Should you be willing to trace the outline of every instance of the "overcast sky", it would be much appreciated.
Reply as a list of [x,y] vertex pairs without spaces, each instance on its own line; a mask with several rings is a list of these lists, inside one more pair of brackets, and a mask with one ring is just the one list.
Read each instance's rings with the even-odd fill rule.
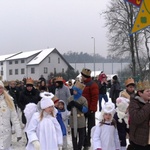
[[104,26],[104,19],[100,15],[101,12],[105,10],[109,0],[0,0],[0,55],[4,54],[8,54],[20,51],[29,51],[33,50],[44,49],[48,47],[52,48],[53,47],[57,48],[60,53],[64,53],[69,51],[82,52],[94,53],[94,40],[90,37],[95,37],[95,52],[103,56],[107,56],[107,42],[106,33],[107,29]]

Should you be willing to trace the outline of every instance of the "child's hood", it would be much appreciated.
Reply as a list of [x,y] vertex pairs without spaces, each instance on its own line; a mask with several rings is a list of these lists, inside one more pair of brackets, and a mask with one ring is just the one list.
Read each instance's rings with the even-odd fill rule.
[[59,100],[60,103],[61,101],[64,105],[64,110],[67,110],[67,107],[64,101],[63,100]]

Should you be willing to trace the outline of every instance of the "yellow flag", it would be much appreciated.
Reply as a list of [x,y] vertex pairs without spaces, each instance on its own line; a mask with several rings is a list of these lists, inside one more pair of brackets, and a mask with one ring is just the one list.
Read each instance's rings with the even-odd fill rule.
[[137,17],[133,27],[132,29],[132,33],[134,33],[144,28],[145,28],[150,25],[150,0],[143,0],[142,4],[141,5],[140,10]]

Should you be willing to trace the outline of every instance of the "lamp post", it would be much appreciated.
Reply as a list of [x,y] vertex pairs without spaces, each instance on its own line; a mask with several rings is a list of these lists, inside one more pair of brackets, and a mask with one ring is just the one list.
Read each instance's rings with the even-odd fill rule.
[[91,37],[94,41],[94,53],[93,57],[94,69],[94,79],[95,77],[95,37]]

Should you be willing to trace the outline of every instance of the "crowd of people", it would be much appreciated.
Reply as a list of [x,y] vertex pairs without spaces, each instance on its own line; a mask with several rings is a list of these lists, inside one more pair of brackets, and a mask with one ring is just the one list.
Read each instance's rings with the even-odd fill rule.
[[[49,84],[42,76],[36,82],[31,78],[23,79],[23,81],[11,81],[8,83],[0,81],[0,116],[1,120],[0,127],[0,150],[11,150],[11,136],[15,131],[17,136],[17,141],[21,140],[23,131],[25,133],[27,142],[26,145],[26,150],[58,150],[60,147],[63,150],[67,150],[67,143],[68,145],[67,137],[69,133],[69,127],[71,133],[73,150],[88,150],[91,148],[95,150],[150,150],[150,84],[149,80],[139,81],[136,85],[132,77],[125,80],[125,89],[122,90],[119,82],[118,75],[113,75],[111,83],[107,79],[107,75],[102,71],[95,81],[91,76],[91,69],[83,68],[81,72],[81,80],[77,79],[73,82],[70,79],[67,84],[62,77],[56,77],[51,79]],[[95,124],[95,114],[98,110],[100,112],[99,123]],[[18,115],[18,109],[21,109],[21,121]],[[25,127],[23,130],[21,127],[20,121]],[[127,145],[126,139],[129,138],[129,145]],[[104,99],[105,102],[102,106],[102,101]],[[109,88],[109,94],[107,93]]]

